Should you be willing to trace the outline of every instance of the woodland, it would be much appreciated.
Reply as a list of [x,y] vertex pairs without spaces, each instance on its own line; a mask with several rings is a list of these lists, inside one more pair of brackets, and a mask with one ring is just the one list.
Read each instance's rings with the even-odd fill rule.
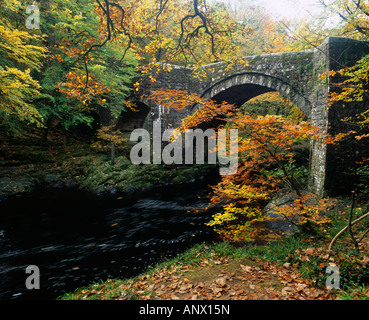
[[[144,80],[155,83],[157,73],[174,65],[192,67],[196,78],[204,77],[202,66],[217,62],[226,62],[230,68],[239,63],[247,64],[246,56],[302,50],[317,48],[328,36],[340,36],[360,40],[369,40],[369,1],[358,0],[316,1],[316,5],[321,7],[321,14],[296,19],[276,18],[267,12],[258,1],[162,0],[43,0],[32,3],[40,9],[39,28],[27,28],[27,4],[19,0],[3,0],[0,7],[0,197],[3,201],[30,192],[40,185],[72,184],[99,194],[128,192],[167,183],[183,183],[213,173],[211,166],[132,165],[129,160],[131,144],[121,130],[126,116],[139,112],[142,106],[133,102]],[[318,197],[309,191],[309,147],[311,138],[329,144],[337,144],[346,134],[331,136],[314,127],[300,109],[278,92],[267,93],[249,100],[240,109],[226,102],[220,104],[187,92],[175,90],[156,90],[146,97],[169,109],[180,110],[195,104],[200,106],[198,111],[186,118],[178,130],[183,132],[220,118],[225,119],[217,128],[239,129],[239,168],[235,175],[221,177],[211,188],[208,206],[195,212],[200,215],[217,208],[206,225],[214,230],[218,238],[216,242],[199,244],[171,260],[149,269],[146,273],[130,279],[107,280],[64,295],[62,299],[309,299],[348,299],[369,300],[369,245],[368,241],[369,215],[369,159],[364,159],[351,173],[356,182],[355,189],[334,197]],[[330,95],[330,101],[354,101],[365,104],[368,100],[369,70],[369,56],[365,56],[355,65],[321,77],[340,77],[341,92]],[[351,134],[358,140],[369,138],[355,133],[369,124],[369,108],[347,121],[353,124]],[[327,267],[337,267],[340,271],[340,289],[326,285]],[[273,231],[267,226],[281,220],[289,226],[288,230]],[[100,115],[106,111],[109,115],[109,121],[102,123]]]

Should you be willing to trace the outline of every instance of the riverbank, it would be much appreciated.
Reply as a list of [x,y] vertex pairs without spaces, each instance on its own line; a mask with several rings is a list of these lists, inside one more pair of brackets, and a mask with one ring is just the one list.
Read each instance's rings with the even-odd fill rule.
[[110,161],[108,155],[94,152],[89,146],[80,143],[70,146],[64,154],[50,149],[34,146],[26,154],[33,154],[31,158],[22,158],[22,153],[14,151],[14,146],[9,150],[1,152],[14,153],[13,159],[7,156],[7,161],[0,161],[0,201],[16,196],[20,196],[31,193],[39,188],[76,187],[99,195],[108,194],[118,194],[131,193],[149,188],[171,184],[180,184],[202,180],[209,176],[214,176],[216,168],[212,166],[204,166],[200,165],[188,166],[148,165],[133,165],[127,157],[122,155],[117,157],[114,163]]
[[133,279],[119,280],[109,280],[105,282],[78,289],[73,293],[68,293],[61,297],[62,300],[124,300],[128,299],[147,300],[292,300],[331,300],[336,298],[336,293],[316,284],[313,280],[301,277],[297,266],[287,262],[282,265],[275,261],[268,261],[262,254],[264,250],[259,250],[255,255],[255,250],[244,248],[235,249],[229,243],[219,243],[214,245],[202,244],[195,247],[171,261],[164,263]]
[[[196,300],[328,300],[336,299],[349,300],[369,300],[369,266],[368,262],[369,242],[364,240],[360,245],[359,252],[354,251],[348,235],[340,240],[331,252],[328,251],[329,242],[339,229],[347,223],[348,203],[342,200],[341,205],[328,213],[332,220],[331,224],[317,231],[316,236],[299,233],[261,245],[236,245],[225,242],[199,244],[182,254],[151,268],[137,277],[124,279],[112,279],[77,289],[73,292],[65,294],[58,299],[67,300],[181,300],[187,299]],[[328,273],[327,267],[337,266],[340,272],[339,289],[330,290],[327,286]],[[369,209],[366,205],[359,210],[361,212]]]

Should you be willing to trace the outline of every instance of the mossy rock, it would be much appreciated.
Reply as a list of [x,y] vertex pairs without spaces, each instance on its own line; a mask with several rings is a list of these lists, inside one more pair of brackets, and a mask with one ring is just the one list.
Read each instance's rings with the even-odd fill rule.
[[187,178],[181,175],[177,175],[179,176],[174,177],[172,181],[174,183],[182,183],[188,181],[185,179]]
[[121,156],[117,158],[116,159],[114,167],[121,169],[125,169],[132,165],[131,161],[125,157]]
[[6,196],[18,194],[23,193],[30,192],[34,189],[35,185],[35,183],[32,178],[31,178],[27,176],[20,176],[18,177],[13,178],[7,177],[2,177],[0,180],[0,197],[6,197]]

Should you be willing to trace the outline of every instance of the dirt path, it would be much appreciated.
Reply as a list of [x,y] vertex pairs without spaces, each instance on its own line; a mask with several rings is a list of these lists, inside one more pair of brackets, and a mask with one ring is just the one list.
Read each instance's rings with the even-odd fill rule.
[[[210,261],[206,259],[198,266],[194,267],[192,265],[174,266],[157,270],[154,274],[145,275],[120,286],[121,292],[129,292],[137,296],[141,299],[168,300],[253,300],[328,300],[334,298],[328,290],[314,287],[310,280],[302,279],[295,268],[287,264],[282,267],[274,263],[257,260],[244,259]],[[117,299],[126,299],[127,295],[123,294]]]

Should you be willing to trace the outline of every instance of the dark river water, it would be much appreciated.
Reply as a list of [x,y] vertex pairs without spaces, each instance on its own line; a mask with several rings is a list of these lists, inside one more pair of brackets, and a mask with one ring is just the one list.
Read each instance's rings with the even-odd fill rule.
[[[175,186],[160,187],[153,190],[120,197],[100,197],[74,189],[56,189],[40,190],[28,196],[0,203],[0,299],[56,299],[63,291],[70,292],[81,286],[109,278],[122,278],[136,275],[144,271],[147,267],[172,257],[199,242],[211,240],[214,236],[210,228],[204,225],[210,218],[204,215],[189,214],[187,210],[191,208],[200,208],[207,200],[197,196],[205,196],[209,190],[205,182]],[[26,268],[31,265],[36,265],[40,271],[40,289],[27,290],[25,283],[26,279],[30,274],[26,274]]]

